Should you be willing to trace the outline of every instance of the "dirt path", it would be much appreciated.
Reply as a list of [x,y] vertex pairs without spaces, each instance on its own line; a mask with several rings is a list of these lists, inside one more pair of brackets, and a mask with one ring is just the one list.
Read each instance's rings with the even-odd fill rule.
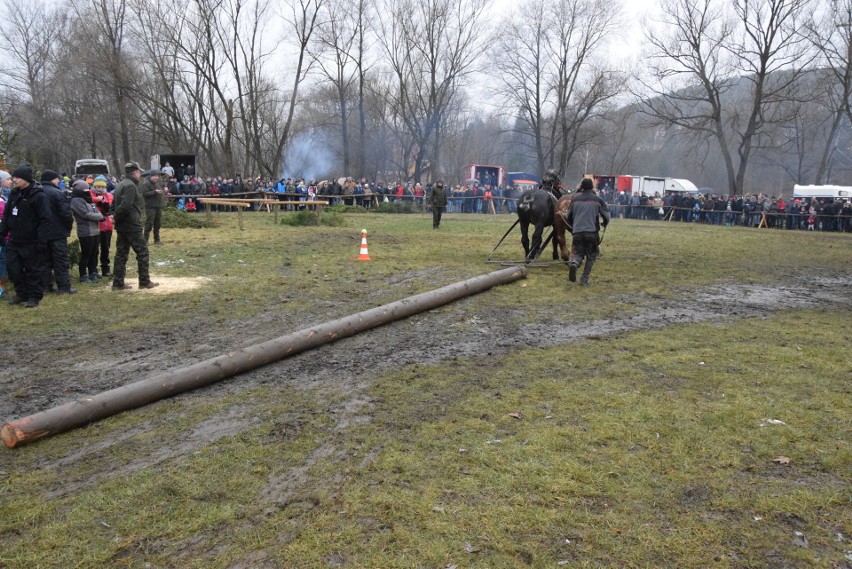
[[[246,373],[233,380],[206,388],[202,393],[235,392],[267,383],[344,390],[356,401],[362,388],[379,371],[415,363],[427,363],[499,353],[523,347],[547,347],[587,338],[640,330],[659,329],[670,325],[759,317],[784,309],[833,308],[852,312],[852,272],[821,278],[796,278],[786,285],[758,286],[734,285],[684,292],[680,300],[674,301],[648,296],[630,297],[628,304],[635,308],[623,317],[589,322],[571,322],[546,306],[535,318],[506,311],[472,312],[472,302],[467,300],[379,328],[316,350]],[[151,374],[220,355],[228,349],[266,340],[294,329],[297,321],[287,322],[283,314],[269,314],[252,320],[230,322],[227,329],[210,329],[202,321],[190,322],[179,328],[156,332],[143,341],[133,331],[102,346],[97,354],[82,358],[70,355],[47,358],[43,354],[68,354],[66,334],[57,334],[40,340],[36,347],[28,340],[8,339],[0,350],[0,360],[17,364],[0,372],[0,389],[10,395],[0,399],[0,420],[11,420],[143,378]],[[225,417],[218,417],[195,429],[179,446],[156,456],[141,457],[130,469],[142,468],[252,426],[251,409],[234,409]],[[339,415],[343,424],[360,412],[357,405]],[[84,345],[95,345],[94,338],[77,338]],[[517,327],[517,321],[534,322]],[[78,457],[70,456],[62,460],[72,462]],[[298,322],[311,321],[302,314]],[[162,345],[170,346],[170,350],[159,350]]]

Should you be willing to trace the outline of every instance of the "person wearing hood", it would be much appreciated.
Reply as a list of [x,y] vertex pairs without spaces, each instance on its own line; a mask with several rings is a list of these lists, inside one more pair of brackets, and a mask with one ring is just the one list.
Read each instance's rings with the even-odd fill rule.
[[72,294],[77,292],[70,284],[70,263],[67,240],[70,235],[73,224],[73,219],[66,194],[59,187],[60,177],[58,173],[49,169],[43,171],[41,177],[41,186],[51,205],[51,222],[47,232],[48,268],[44,276],[45,290],[51,290],[54,277],[59,294]]
[[595,193],[593,180],[589,178],[583,178],[580,185],[580,191],[574,193],[571,203],[566,213],[567,223],[572,232],[573,241],[569,267],[569,278],[570,282],[576,282],[576,271],[585,258],[585,263],[580,285],[587,286],[592,268],[598,256],[600,240],[599,233],[601,223],[605,228],[610,220],[610,214],[606,202]]
[[77,228],[77,235],[81,250],[79,264],[79,275],[81,283],[99,281],[99,276],[97,271],[98,261],[98,248],[100,236],[99,223],[104,220],[104,216],[93,202],[88,183],[84,180],[78,180],[72,184],[70,208],[74,217]]
[[28,308],[37,307],[42,298],[44,291],[43,275],[46,269],[47,250],[46,244],[51,231],[52,216],[51,205],[41,186],[35,183],[32,166],[23,163],[11,173],[12,190],[0,221],[0,243],[6,243],[6,264],[9,276],[14,285],[16,294],[8,303],[13,304],[24,304]]

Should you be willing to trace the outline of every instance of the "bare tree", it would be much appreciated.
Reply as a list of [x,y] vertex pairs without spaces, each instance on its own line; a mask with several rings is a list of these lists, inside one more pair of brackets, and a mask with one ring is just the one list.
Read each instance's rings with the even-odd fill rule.
[[331,0],[326,5],[327,14],[319,30],[317,46],[317,53],[313,54],[316,62],[323,75],[330,81],[335,89],[340,137],[343,157],[343,171],[347,173],[351,171],[350,141],[348,124],[349,120],[349,105],[352,85],[358,78],[354,57],[359,33],[357,14],[352,14],[353,8],[358,8],[347,0]]
[[[441,175],[441,128],[454,99],[474,69],[475,64],[486,46],[482,19],[488,0],[388,0],[380,34],[380,41],[387,58],[389,86],[385,93],[391,112],[391,120],[397,119],[404,130],[397,135],[409,142],[408,146],[414,166],[413,178],[419,181],[427,163],[433,175]],[[403,166],[408,167],[408,155]]]
[[4,65],[0,66],[0,84],[7,99],[4,114],[3,135],[9,142],[13,138],[24,147],[15,153],[29,159],[51,163],[55,161],[57,155],[53,146],[53,141],[45,135],[55,115],[56,106],[51,96],[52,88],[58,81],[56,70],[58,42],[46,30],[64,31],[65,18],[61,11],[50,9],[42,3],[35,3],[24,0],[6,0],[5,7],[7,13],[0,31],[0,49],[4,55]]
[[524,134],[529,134],[531,155],[536,159],[539,172],[543,172],[552,161],[554,146],[546,137],[547,118],[554,113],[554,108],[549,103],[551,92],[549,81],[551,58],[545,35],[549,30],[546,7],[551,3],[544,0],[527,0],[501,25],[496,44],[491,52],[492,60],[502,80],[496,85],[505,109],[518,115]]
[[325,0],[287,0],[289,13],[284,16],[285,21],[289,26],[297,48],[296,62],[289,99],[286,102],[286,117],[283,122],[279,121],[272,125],[272,132],[276,140],[275,155],[279,160],[291,138],[294,118],[299,99],[299,90],[311,69],[313,62],[309,49],[315,40],[314,34],[318,31]]
[[646,97],[642,110],[652,119],[650,124],[681,128],[682,132],[701,137],[712,137],[719,146],[724,161],[730,194],[743,194],[745,176],[752,152],[768,125],[782,122],[790,117],[781,115],[782,102],[797,98],[797,83],[801,70],[808,62],[808,53],[802,35],[805,11],[809,3],[805,0],[731,0],[724,4],[714,0],[667,0],[663,6],[663,16],[658,29],[646,31],[646,40],[651,47],[650,80],[642,80]]
[[518,113],[529,135],[540,172],[550,165],[564,171],[577,149],[587,143],[582,137],[585,129],[606,107],[606,103],[619,92],[619,82],[612,80],[613,74],[596,63],[608,36],[616,30],[619,22],[617,5],[609,0],[560,0],[556,2],[541,0],[528,0],[515,10],[502,26],[497,45],[492,52],[495,65],[500,70],[503,81],[500,91],[506,109]]
[[101,76],[104,83],[111,91],[117,118],[117,128],[121,149],[121,162],[131,161],[131,114],[133,83],[132,67],[127,53],[126,38],[129,32],[128,16],[129,11],[128,0],[73,0],[72,5],[79,22],[88,22],[95,32],[91,40],[104,66],[104,71]]
[[815,184],[821,184],[826,178],[837,141],[843,119],[852,121],[852,0],[831,0],[828,8],[821,19],[809,23],[807,27],[807,37],[819,51],[821,58],[820,63],[828,69],[832,80],[826,94],[826,101],[830,111],[830,127],[822,148],[820,162],[814,180]]

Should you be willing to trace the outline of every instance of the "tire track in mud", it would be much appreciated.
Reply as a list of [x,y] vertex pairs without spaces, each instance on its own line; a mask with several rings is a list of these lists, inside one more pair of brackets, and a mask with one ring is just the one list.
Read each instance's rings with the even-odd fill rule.
[[[628,315],[592,321],[571,321],[568,303],[564,314],[543,303],[537,312],[514,310],[484,311],[472,301],[463,300],[266,366],[233,379],[179,396],[203,398],[271,385],[285,389],[314,389],[335,394],[335,426],[305,462],[276,471],[258,495],[259,508],[265,512],[286,506],[313,482],[309,475],[314,466],[347,452],[334,444],[335,435],[352,424],[370,422],[370,402],[365,394],[376,374],[412,364],[432,364],[455,359],[509,354],[518,349],[546,348],[587,339],[694,323],[768,317],[779,311],[810,309],[838,309],[852,312],[852,273],[823,277],[791,277],[788,284],[760,285],[731,284],[680,291],[667,298],[639,294],[611,299],[626,306]],[[120,386],[148,374],[219,355],[233,346],[235,338],[242,338],[243,344],[275,337],[297,320],[270,312],[254,320],[234,322],[215,330],[188,324],[184,328],[158,332],[161,341],[178,347],[169,352],[157,352],[141,341],[130,351],[107,350],[96,360],[88,355],[78,361],[38,357],[37,353],[65,353],[67,338],[57,334],[35,343],[10,339],[0,353],[5,359],[10,354],[27,354],[12,372],[0,370],[0,388],[8,391],[23,379],[33,394],[0,399],[0,419],[10,419],[34,413],[85,395]],[[169,416],[162,416],[102,442],[82,445],[61,457],[34,460],[40,468],[65,469],[80,461],[100,461],[103,471],[84,480],[65,480],[61,488],[46,489],[46,497],[67,496],[105,479],[184,457],[225,436],[234,436],[259,424],[254,405],[244,402],[239,406],[208,418],[184,432],[172,434],[179,444],[136,457],[128,464],[115,464],[106,458],[110,447],[163,426]],[[63,367],[92,381],[62,381],[56,368]],[[182,554],[203,554],[204,544],[193,545],[191,540],[183,544]],[[117,346],[134,336],[132,330],[111,343]],[[320,321],[301,314],[297,322]]]
[[[206,397],[218,393],[235,393],[269,384],[281,388],[331,390],[344,399],[359,402],[333,411],[341,429],[351,422],[369,420],[369,403],[364,401],[364,392],[377,373],[413,364],[432,364],[455,359],[507,354],[516,349],[545,348],[592,338],[662,328],[673,325],[764,317],[783,310],[838,308],[852,311],[852,273],[828,277],[791,279],[791,285],[726,285],[682,292],[674,299],[635,295],[629,299],[613,298],[614,302],[623,301],[631,312],[623,317],[574,322],[559,315],[552,305],[542,305],[537,316],[519,310],[471,311],[471,303],[466,300],[381,327],[260,368],[226,381],[177,397]],[[101,390],[114,388],[148,374],[218,355],[224,351],[228,338],[268,339],[281,333],[281,315],[270,315],[248,322],[237,322],[222,333],[210,332],[192,346],[164,354],[140,346],[137,353],[105,353],[100,361],[65,362],[36,357],[27,358],[14,370],[14,377],[0,375],[0,389],[6,389],[20,377],[29,378],[32,397],[11,397],[0,401],[0,419],[10,419],[31,414]],[[245,404],[227,413],[227,417],[212,418],[175,437],[183,442],[172,449],[163,449],[125,465],[116,465],[109,475],[131,472],[188,454],[225,436],[232,436],[259,424],[253,405]],[[128,438],[120,434],[112,440],[82,447],[43,466],[60,468],[102,454],[105,449]],[[265,494],[273,503],[293,491],[285,481],[297,484],[305,478],[296,470],[277,474],[279,483],[271,482]],[[95,374],[98,380],[85,384],[56,382],[56,368],[68,364],[75,374]],[[58,334],[39,344],[39,349],[49,353],[52,342],[63,343],[66,339]],[[3,351],[26,352],[28,345],[11,340]],[[136,434],[159,428],[163,418],[133,429]],[[185,329],[164,332],[165,339],[184,337]],[[223,418],[226,426],[215,426]],[[327,448],[323,456],[336,450]]]

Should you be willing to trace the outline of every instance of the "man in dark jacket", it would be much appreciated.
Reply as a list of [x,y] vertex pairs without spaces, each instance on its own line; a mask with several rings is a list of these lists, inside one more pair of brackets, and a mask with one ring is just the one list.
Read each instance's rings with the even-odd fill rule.
[[69,270],[70,264],[67,241],[73,226],[73,217],[66,194],[59,189],[60,177],[56,172],[48,169],[43,171],[41,177],[41,186],[50,203],[51,221],[46,231],[47,245],[47,268],[43,276],[45,290],[51,290],[54,277],[59,294],[69,294],[76,293],[76,289],[71,287]]
[[112,208],[114,223],[117,235],[113,274],[112,290],[127,290],[133,288],[125,284],[126,264],[129,258],[129,252],[131,247],[136,255],[138,271],[139,288],[155,288],[159,283],[150,281],[149,268],[149,255],[147,243],[143,236],[142,215],[143,196],[137,185],[141,178],[141,171],[137,162],[130,162],[125,165],[125,176],[116,188]]
[[443,180],[437,180],[433,187],[429,199],[429,203],[432,210],[433,218],[433,229],[437,229],[439,228],[442,215],[447,206],[447,197],[444,187]]
[[0,243],[8,241],[6,249],[6,264],[10,279],[14,284],[16,293],[9,304],[24,304],[28,308],[35,308],[43,297],[43,277],[47,263],[47,238],[50,234],[51,208],[48,198],[40,186],[34,180],[32,167],[28,164],[22,164],[11,173],[12,191],[0,222]]
[[160,232],[162,211],[164,203],[164,193],[159,183],[159,172],[152,170],[146,172],[142,185],[142,193],[144,198],[146,215],[145,222],[144,238],[147,244],[150,235],[153,230],[155,244],[160,244]]
[[569,278],[570,282],[576,282],[576,272],[585,257],[585,263],[583,272],[580,282],[582,286],[588,285],[590,273],[599,253],[599,233],[601,221],[605,228],[610,220],[610,215],[607,205],[594,191],[594,182],[589,178],[585,178],[581,181],[580,190],[574,194],[567,213],[567,225],[572,231],[573,242],[572,251],[569,267]]

